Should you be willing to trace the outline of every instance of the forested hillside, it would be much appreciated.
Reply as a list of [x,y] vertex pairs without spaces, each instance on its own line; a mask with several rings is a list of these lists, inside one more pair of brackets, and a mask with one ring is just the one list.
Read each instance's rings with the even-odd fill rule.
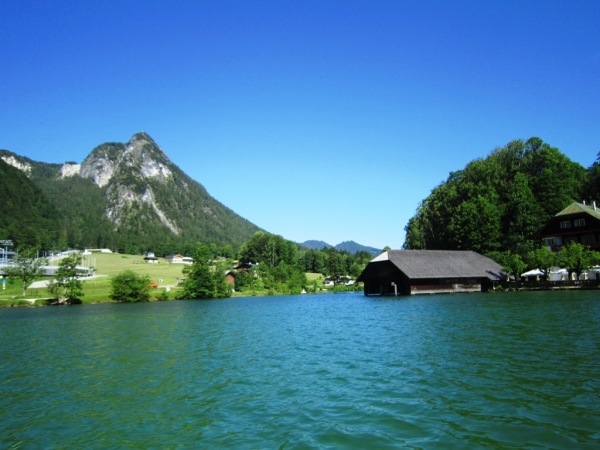
[[415,214],[406,225],[405,249],[440,249],[473,250],[483,253],[508,250],[516,252],[522,252],[534,246],[533,235],[547,220],[574,201],[591,200],[598,194],[597,181],[600,170],[596,164],[588,170],[571,160],[557,149],[537,138],[532,138],[526,141],[516,140],[501,148],[496,149],[488,157],[471,161],[464,169],[451,173],[447,180],[432,190],[431,194],[421,202]]
[[[45,249],[99,247],[135,254],[145,251],[183,252],[197,242],[212,244],[239,246],[250,238],[259,228],[210,196],[202,185],[188,176],[177,166],[171,162],[161,148],[145,133],[137,133],[126,143],[106,143],[95,148],[81,165],[72,162],[62,165],[37,162],[4,150],[0,150],[3,166],[10,168],[12,192],[5,186],[0,185],[1,196],[13,198],[12,207],[23,197],[27,197],[27,201],[21,201],[22,210],[19,216],[14,215],[1,230],[0,238],[13,239],[16,245],[36,245]],[[18,217],[37,217],[42,203],[44,207],[45,230],[35,229],[38,234],[48,235],[48,239],[28,238],[28,222],[19,221]],[[34,182],[38,191],[31,191]],[[14,198],[16,191],[24,193]],[[23,189],[16,188],[22,182]]]
[[35,246],[50,247],[59,237],[58,221],[59,215],[39,188],[20,170],[8,164],[0,158],[0,239],[12,239],[16,244],[20,242]]

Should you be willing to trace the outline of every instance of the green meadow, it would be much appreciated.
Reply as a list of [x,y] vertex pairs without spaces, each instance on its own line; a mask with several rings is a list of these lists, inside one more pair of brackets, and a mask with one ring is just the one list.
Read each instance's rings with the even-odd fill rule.
[[[153,299],[167,287],[171,290],[168,297],[173,298],[178,288],[178,279],[183,277],[182,270],[186,265],[166,263],[161,257],[158,264],[150,264],[143,262],[142,256],[117,254],[93,254],[85,256],[84,265],[90,265],[96,268],[96,277],[87,279],[82,277],[84,295],[81,300],[84,303],[91,303],[110,302],[109,296],[110,290],[110,281],[112,277],[126,270],[130,270],[140,275],[148,275],[151,281],[159,283],[159,287],[153,290]],[[0,306],[22,306],[34,304],[44,304],[49,294],[46,288],[27,288],[26,300],[22,298],[22,286],[20,282],[16,281],[6,283],[6,290],[0,292]],[[35,281],[50,279],[49,277],[41,277]]]

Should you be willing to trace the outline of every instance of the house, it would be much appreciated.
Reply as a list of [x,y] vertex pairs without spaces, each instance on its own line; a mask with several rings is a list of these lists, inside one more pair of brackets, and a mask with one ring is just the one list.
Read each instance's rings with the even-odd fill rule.
[[596,250],[600,249],[600,210],[597,209],[595,202],[591,206],[581,203],[573,203],[550,219],[546,223],[535,235],[537,239],[541,240],[543,245],[553,252],[559,251],[562,246],[572,242],[576,242],[588,246],[592,249]]
[[155,256],[153,252],[147,252],[144,257],[144,262],[152,264],[157,264],[158,262],[158,258],[156,257]]
[[227,271],[225,275],[225,282],[233,286],[235,285],[235,275],[236,273],[232,271]]
[[253,263],[249,262],[243,262],[234,267],[234,270],[240,272],[242,271],[248,274],[252,268],[257,266],[258,264]]
[[193,258],[189,257],[185,257],[179,254],[175,255],[168,255],[164,257],[165,261],[165,262],[175,264],[186,264],[190,265],[194,262]]
[[506,278],[502,271],[501,266],[489,258],[472,251],[418,250],[390,250],[374,258],[367,266],[358,278],[357,282],[363,281],[365,295],[408,295],[437,293],[478,292],[492,289],[495,283]]

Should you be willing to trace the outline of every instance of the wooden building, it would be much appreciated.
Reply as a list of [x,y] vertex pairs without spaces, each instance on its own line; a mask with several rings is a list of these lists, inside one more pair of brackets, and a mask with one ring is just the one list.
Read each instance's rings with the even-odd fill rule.
[[546,223],[536,234],[536,237],[541,240],[543,245],[547,247],[550,251],[557,252],[562,246],[572,242],[577,242],[588,246],[592,249],[596,250],[600,249],[600,210],[597,209],[595,203],[591,206],[580,203],[573,203],[550,219]]
[[379,255],[370,262],[357,280],[364,282],[364,295],[407,295],[441,293],[472,292],[486,291],[492,288],[496,282],[506,278],[502,271],[501,266],[489,258],[472,251],[418,250],[390,250]]

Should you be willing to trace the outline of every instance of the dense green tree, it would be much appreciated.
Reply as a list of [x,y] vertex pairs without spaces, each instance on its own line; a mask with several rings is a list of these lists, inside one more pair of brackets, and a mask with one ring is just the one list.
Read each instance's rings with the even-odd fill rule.
[[[59,218],[58,212],[53,208],[44,192],[30,180],[24,172],[8,164],[0,157],[0,239],[11,239],[16,246],[40,248],[47,251],[59,239],[59,228],[58,224]],[[0,156],[5,151],[0,150]]]
[[150,300],[150,279],[147,275],[145,276],[139,275],[129,269],[115,276],[111,281],[111,292],[109,296],[111,299],[120,302],[144,302]]
[[28,286],[31,283],[37,278],[43,275],[44,271],[44,267],[48,264],[48,258],[36,258],[38,249],[31,247],[20,247],[10,266],[4,268],[5,275],[10,279],[16,279],[22,281],[22,296],[25,297]]
[[242,262],[265,263],[270,268],[274,268],[282,261],[288,264],[295,265],[298,261],[298,255],[297,244],[286,240],[280,236],[273,235],[260,231],[254,234],[251,239],[242,245],[240,251],[240,259]]
[[538,269],[544,272],[544,276],[547,278],[550,272],[551,268],[557,264],[558,260],[558,255],[550,251],[545,247],[542,247],[537,249],[529,251],[527,254],[526,260],[529,268],[532,269]]
[[526,269],[527,265],[519,254],[513,253],[510,251],[503,252],[491,252],[486,255],[491,258],[501,265],[504,272],[513,276],[517,285],[521,275]]
[[231,287],[225,282],[226,269],[223,263],[212,264],[211,251],[209,247],[199,244],[195,255],[193,264],[184,268],[183,272],[186,276],[181,297],[187,299],[200,299],[223,298],[231,296]]
[[83,291],[82,282],[76,277],[79,275],[77,267],[81,262],[82,256],[78,253],[73,253],[59,260],[59,265],[55,277],[48,286],[49,294],[59,297],[59,303],[72,303],[84,295]]
[[576,242],[571,242],[561,248],[558,257],[560,265],[568,270],[570,279],[572,273],[579,275],[584,271],[599,263],[600,260],[598,252],[590,250],[589,247]]
[[595,161],[588,169],[588,175],[585,188],[585,197],[589,202],[596,201],[600,201],[600,152],[599,152]]
[[484,253],[493,251],[508,250],[518,254],[525,253],[533,248],[533,234],[552,216],[572,202],[580,199],[586,182],[586,170],[538,138],[532,138],[527,141],[517,140],[493,151],[488,157],[470,162],[463,170],[451,172],[447,180],[432,190],[431,194],[421,202],[415,214],[405,226],[406,238],[403,247],[409,249],[455,249],[474,250]]

